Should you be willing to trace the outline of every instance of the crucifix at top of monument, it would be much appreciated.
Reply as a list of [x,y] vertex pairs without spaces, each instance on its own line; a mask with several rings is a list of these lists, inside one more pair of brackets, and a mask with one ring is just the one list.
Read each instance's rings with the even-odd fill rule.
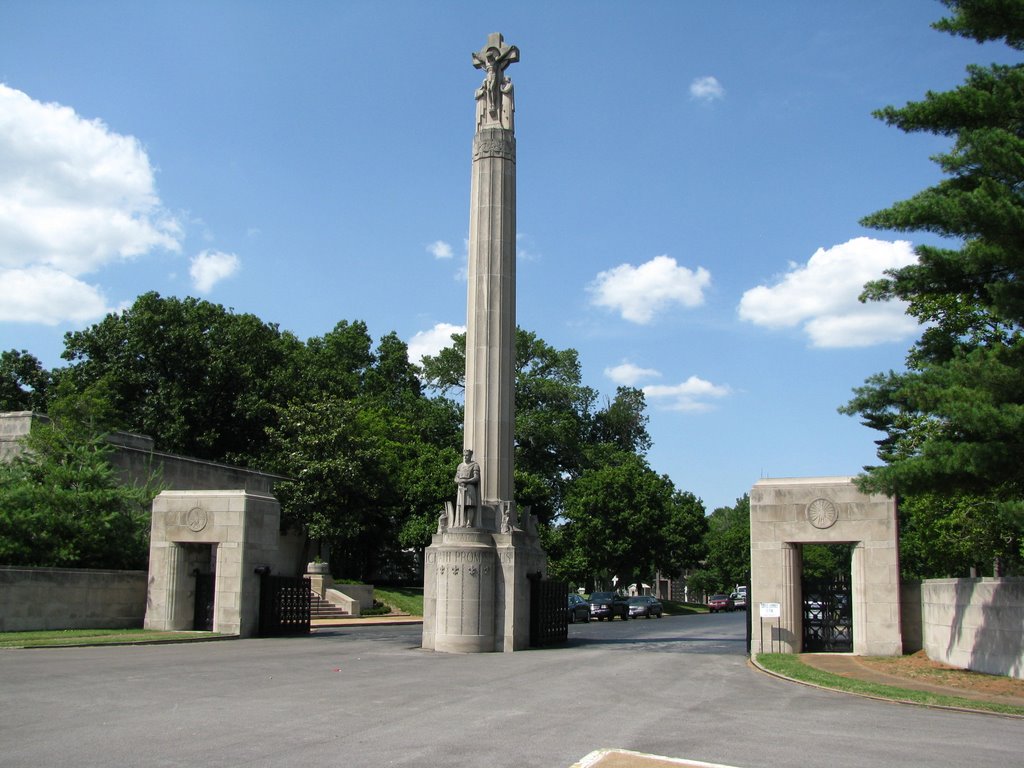
[[510,64],[519,61],[519,48],[505,44],[501,33],[491,33],[483,49],[472,54],[474,67],[485,70],[485,78],[475,95],[477,102],[476,120],[478,129],[491,125],[510,130],[514,130],[514,98],[512,81],[503,74]]

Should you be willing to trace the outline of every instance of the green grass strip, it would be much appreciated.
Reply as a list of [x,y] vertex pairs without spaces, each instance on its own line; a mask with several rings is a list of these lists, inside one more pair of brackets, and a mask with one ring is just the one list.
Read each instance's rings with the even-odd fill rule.
[[390,587],[386,588],[374,587],[374,599],[390,606],[394,609],[408,614],[412,616],[423,616],[423,588]]
[[979,700],[965,697],[952,696],[868,682],[840,676],[811,667],[801,662],[797,656],[792,654],[767,653],[755,655],[757,662],[767,670],[793,679],[827,688],[897,701],[906,701],[923,705],[961,708],[1024,716],[1024,707]]
[[84,629],[82,630],[67,630],[12,632],[0,633],[0,648],[27,648],[90,645],[135,644],[175,642],[221,638],[225,635],[210,632],[168,631],[157,631],[138,629]]

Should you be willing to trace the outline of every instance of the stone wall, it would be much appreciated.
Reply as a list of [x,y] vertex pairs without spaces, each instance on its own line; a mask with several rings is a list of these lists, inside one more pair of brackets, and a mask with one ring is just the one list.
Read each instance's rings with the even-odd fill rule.
[[146,571],[122,571],[8,567],[0,566],[0,631],[23,631],[69,629],[101,629],[141,628],[146,610],[147,576]]
[[928,657],[932,660],[975,671],[1024,679],[1024,578],[975,578],[928,580],[921,585],[921,603],[923,644]]

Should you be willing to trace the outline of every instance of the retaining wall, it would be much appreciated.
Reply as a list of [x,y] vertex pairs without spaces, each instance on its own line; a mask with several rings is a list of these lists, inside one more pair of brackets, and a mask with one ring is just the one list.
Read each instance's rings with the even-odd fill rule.
[[921,583],[921,603],[923,646],[930,659],[961,668],[1024,679],[1024,578],[975,578],[928,580]]
[[14,567],[0,566],[0,631],[22,631],[68,629],[142,628],[147,598],[147,573],[143,571],[126,571]]

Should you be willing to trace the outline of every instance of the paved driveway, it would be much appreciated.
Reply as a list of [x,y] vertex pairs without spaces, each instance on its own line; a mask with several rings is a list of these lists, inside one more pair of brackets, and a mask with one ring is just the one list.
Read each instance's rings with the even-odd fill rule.
[[738,766],[907,766],[997,768],[1019,764],[1024,748],[1024,728],[1019,720],[907,707],[803,687],[765,676],[748,667],[743,651],[743,613],[572,625],[568,646],[512,654],[446,655],[419,650],[419,627],[359,627],[320,631],[307,638],[130,647],[0,651],[0,766],[275,766],[452,766],[565,768],[597,748],[614,747]]

